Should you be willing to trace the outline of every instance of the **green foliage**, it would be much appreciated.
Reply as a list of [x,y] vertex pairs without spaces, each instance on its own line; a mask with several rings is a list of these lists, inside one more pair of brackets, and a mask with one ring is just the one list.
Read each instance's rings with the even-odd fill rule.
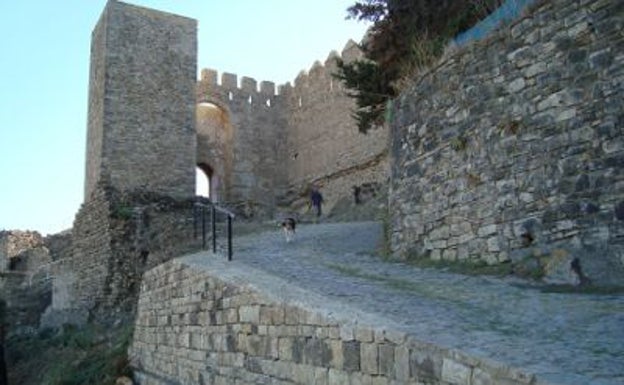
[[465,136],[461,135],[456,135],[458,136],[453,137],[450,142],[450,145],[452,149],[458,152],[466,149],[468,140]]
[[90,325],[83,328],[78,328],[67,326],[59,331],[46,330],[37,335],[19,336],[13,337],[7,341],[7,346],[10,371],[10,383],[19,383],[25,385],[64,385],[113,384],[117,377],[130,374],[128,364],[127,351],[132,335],[132,326],[127,326],[112,330],[105,330],[101,327]]
[[360,132],[364,132],[383,123],[386,109],[386,102],[398,95],[407,83],[406,79],[422,68],[428,66],[441,55],[448,40],[457,34],[467,29],[500,5],[500,0],[360,0],[347,9],[348,18],[369,21],[373,23],[361,47],[364,53],[365,59],[349,63],[339,62],[336,77],[342,80],[347,88],[351,90],[349,95],[356,99],[357,108],[353,115],[357,121]]
[[117,206],[116,206],[113,211],[112,213],[113,217],[119,219],[128,220],[132,218],[133,214],[133,207],[121,204]]
[[390,85],[389,80],[384,78],[385,75],[378,64],[372,61],[363,60],[347,63],[340,59],[337,61],[338,71],[334,76],[342,81],[348,89],[353,90],[347,94],[356,100],[357,109],[352,115],[358,123],[358,128],[360,132],[365,133],[369,127],[382,124],[385,111],[385,105],[387,100],[394,96],[394,91]]

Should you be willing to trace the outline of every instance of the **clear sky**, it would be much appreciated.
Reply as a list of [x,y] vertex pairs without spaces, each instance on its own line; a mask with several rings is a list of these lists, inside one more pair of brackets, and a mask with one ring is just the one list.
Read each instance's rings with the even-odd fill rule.
[[[91,33],[107,0],[0,0],[0,230],[36,230],[45,235],[69,229],[83,199],[90,44]],[[301,70],[308,70],[317,59],[323,63],[332,49],[340,52],[349,39],[360,41],[368,25],[352,20],[345,20],[346,10],[355,0],[130,0],[126,2],[198,19],[199,38],[198,69],[209,68],[262,80],[272,81],[279,85],[293,80]]]

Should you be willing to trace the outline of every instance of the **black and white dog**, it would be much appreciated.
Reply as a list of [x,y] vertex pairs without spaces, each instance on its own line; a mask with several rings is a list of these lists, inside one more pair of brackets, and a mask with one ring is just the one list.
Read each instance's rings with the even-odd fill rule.
[[284,218],[281,224],[283,230],[286,238],[286,242],[289,243],[293,240],[296,232],[296,223],[295,219],[291,217],[286,217],[288,218]]

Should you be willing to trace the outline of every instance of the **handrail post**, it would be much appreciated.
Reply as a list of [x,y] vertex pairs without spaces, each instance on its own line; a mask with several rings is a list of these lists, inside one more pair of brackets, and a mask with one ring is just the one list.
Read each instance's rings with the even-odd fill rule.
[[205,249],[206,247],[206,226],[205,209],[202,205],[201,211],[202,223],[202,249]]
[[216,253],[217,251],[216,229],[216,209],[214,205],[211,206],[211,211],[212,231],[212,245],[213,253]]
[[228,238],[228,261],[232,261],[232,217],[229,215],[227,215]]
[[193,212],[192,210],[193,218],[193,232],[194,236],[192,237],[195,239],[197,239],[198,233],[197,235],[198,227],[198,207],[197,203],[194,203],[193,206]]

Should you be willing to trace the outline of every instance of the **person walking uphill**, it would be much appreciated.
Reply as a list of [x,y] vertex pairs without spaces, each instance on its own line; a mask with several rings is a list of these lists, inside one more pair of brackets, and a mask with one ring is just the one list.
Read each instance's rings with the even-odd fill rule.
[[310,198],[312,206],[316,209],[316,213],[317,217],[320,217],[322,213],[322,207],[323,197],[321,193],[319,191],[317,187],[312,187]]

